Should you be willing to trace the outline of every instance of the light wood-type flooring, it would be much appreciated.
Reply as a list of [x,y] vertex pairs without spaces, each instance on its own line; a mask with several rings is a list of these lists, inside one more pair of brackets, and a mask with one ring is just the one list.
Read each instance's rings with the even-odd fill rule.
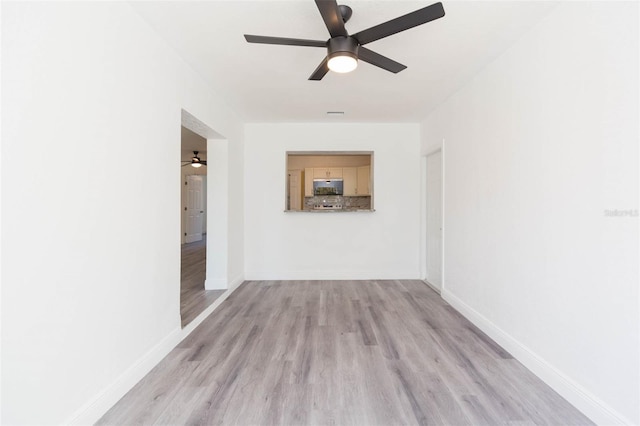
[[219,297],[224,293],[224,290],[204,290],[204,283],[206,276],[206,234],[201,241],[181,245],[181,284],[180,307],[182,327],[188,324],[215,301]]
[[437,294],[421,281],[251,281],[243,284],[100,420],[98,424],[315,425],[588,425],[590,421],[452,308]]

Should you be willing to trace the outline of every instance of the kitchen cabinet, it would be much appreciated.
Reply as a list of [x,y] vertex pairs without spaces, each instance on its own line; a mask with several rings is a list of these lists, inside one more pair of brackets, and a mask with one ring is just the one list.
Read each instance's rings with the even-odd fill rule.
[[370,166],[362,166],[357,168],[357,195],[371,195]]
[[370,185],[370,166],[363,166],[359,167],[331,168],[305,168],[304,172],[305,192],[304,190],[305,197],[309,197],[314,196],[313,183],[313,179],[343,179],[343,192],[344,196],[367,196],[371,194]]
[[342,169],[343,185],[343,192],[344,196],[353,196],[357,195],[357,167],[346,167]]
[[304,170],[305,189],[304,193],[305,197],[310,197],[314,196],[313,184],[314,174],[314,169],[312,168],[305,168]]
[[313,168],[313,177],[317,179],[342,178],[343,176],[343,168]]

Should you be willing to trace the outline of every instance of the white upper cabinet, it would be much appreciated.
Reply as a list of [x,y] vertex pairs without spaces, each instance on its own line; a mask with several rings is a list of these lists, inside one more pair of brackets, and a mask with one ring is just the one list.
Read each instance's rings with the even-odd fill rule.
[[346,167],[342,169],[343,185],[343,196],[353,196],[357,195],[357,167]]
[[370,166],[362,166],[357,168],[357,195],[371,195],[370,170]]
[[343,178],[343,168],[313,168],[313,177],[317,179]]

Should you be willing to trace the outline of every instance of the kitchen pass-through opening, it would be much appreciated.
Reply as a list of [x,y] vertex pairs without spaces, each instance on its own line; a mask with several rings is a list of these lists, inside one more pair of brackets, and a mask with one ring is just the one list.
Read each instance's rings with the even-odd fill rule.
[[315,212],[326,211],[340,212],[373,211],[373,159],[374,153],[370,151],[296,151],[286,153],[285,211]]

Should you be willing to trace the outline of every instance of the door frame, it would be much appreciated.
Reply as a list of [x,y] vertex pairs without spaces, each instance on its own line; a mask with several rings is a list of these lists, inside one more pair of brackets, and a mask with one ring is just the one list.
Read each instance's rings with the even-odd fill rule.
[[[445,204],[446,200],[445,187],[445,142],[443,138],[442,145],[425,153],[421,159],[421,232],[421,279],[438,293],[444,292],[446,280],[445,277],[445,234],[446,230],[445,223]],[[427,254],[428,256],[427,223],[427,161],[428,157],[439,152],[441,153],[441,221],[442,227],[441,238],[441,288],[438,289],[427,280]]]
[[206,237],[207,250],[206,255],[206,267],[205,290],[225,290],[229,288],[228,273],[228,258],[229,240],[228,229],[229,217],[228,213],[229,207],[229,141],[222,135],[182,108],[181,113],[181,125],[206,139],[207,150],[207,181],[205,193],[206,219],[207,228]]

